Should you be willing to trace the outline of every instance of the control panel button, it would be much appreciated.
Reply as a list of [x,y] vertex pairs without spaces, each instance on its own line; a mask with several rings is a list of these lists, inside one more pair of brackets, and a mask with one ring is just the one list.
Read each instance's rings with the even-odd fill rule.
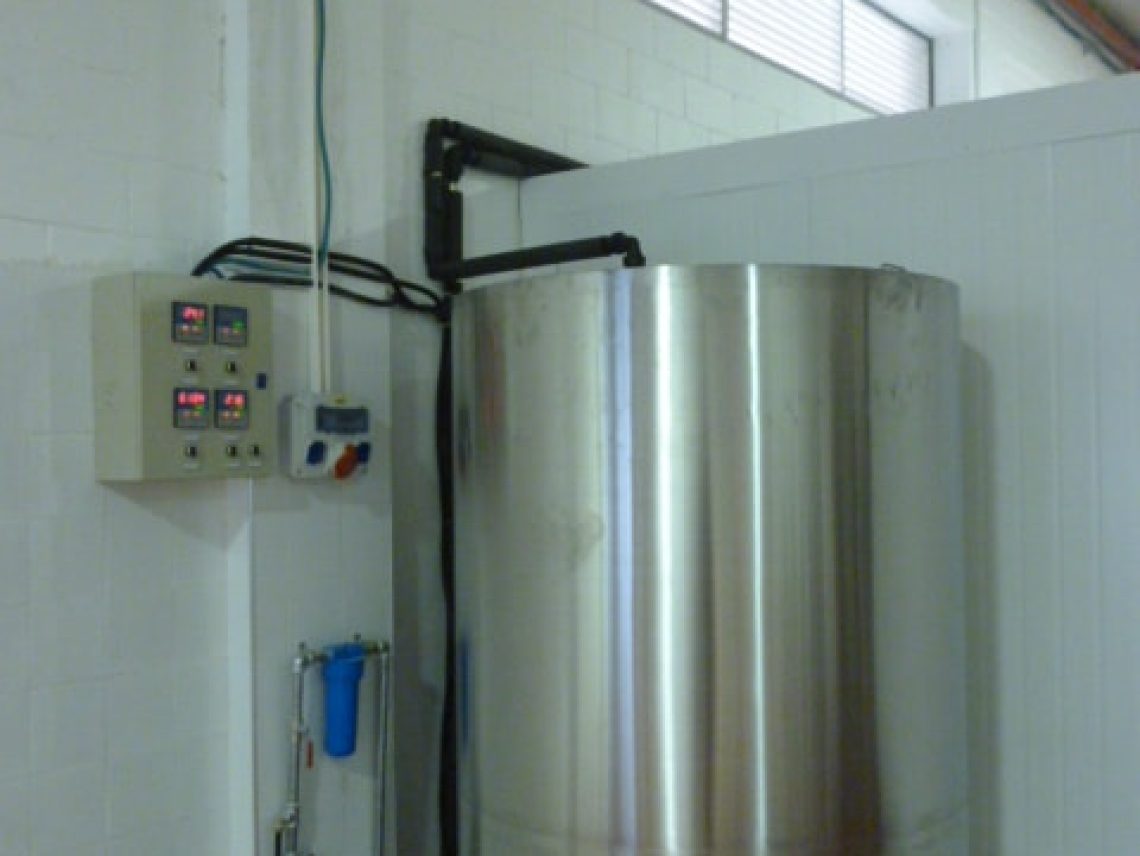
[[326,444],[322,441],[315,441],[309,444],[306,455],[306,463],[310,466],[317,466],[324,462],[326,456],[327,450]]
[[196,373],[199,368],[197,359],[193,358],[186,358],[183,363],[183,368],[186,373]]
[[248,453],[251,458],[261,458],[261,448],[260,444],[255,443],[248,446]]
[[183,453],[186,458],[192,460],[197,460],[199,452],[198,448],[195,444],[189,443],[183,447]]
[[232,459],[238,457],[238,449],[236,445],[231,444],[227,444],[224,451],[227,458],[231,458]]
[[360,464],[367,464],[370,458],[371,450],[371,444],[368,442],[361,442],[356,447],[357,458]]
[[238,363],[233,360],[226,360],[223,367],[226,374],[238,374]]

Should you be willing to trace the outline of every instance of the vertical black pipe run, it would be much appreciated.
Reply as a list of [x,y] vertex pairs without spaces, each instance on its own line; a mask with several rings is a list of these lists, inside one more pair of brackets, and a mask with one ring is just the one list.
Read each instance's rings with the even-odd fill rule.
[[429,122],[424,138],[423,167],[424,241],[424,251],[425,263],[429,271],[444,258],[443,235],[447,225],[447,203],[446,199],[447,183],[444,176],[444,158],[445,148],[442,121],[437,119]]
[[[436,445],[441,527],[441,579],[445,605],[446,637],[444,695],[442,715],[438,793],[440,856],[459,856],[458,765],[456,730],[455,572],[454,495],[451,408],[452,399],[451,340],[450,322],[451,298],[445,296],[441,312],[442,335],[436,394]],[[425,262],[429,270],[443,262],[462,258],[462,214],[463,198],[457,186],[463,167],[463,157],[456,146],[447,149],[448,121],[434,118],[428,125],[424,142]],[[452,294],[459,292],[458,282],[443,282],[445,293]]]
[[456,730],[455,575],[454,499],[452,427],[452,387],[450,298],[445,298],[440,360],[437,384],[436,419],[437,461],[440,495],[442,584],[445,601],[446,619],[445,692],[442,722],[439,794],[440,838],[441,856],[459,856],[458,814],[458,763]]
[[[463,236],[463,195],[457,187],[466,167],[520,179],[586,167],[579,161],[447,119],[439,118],[429,121],[424,138],[424,258],[430,276],[442,284],[447,295],[459,294],[464,273]],[[437,387],[436,414],[437,463],[440,489],[442,586],[445,600],[447,632],[445,692],[442,722],[439,790],[440,856],[459,856],[460,842],[457,719],[457,682],[453,449],[451,335],[450,322],[451,296],[445,298],[441,313],[443,334]],[[472,260],[468,268],[472,276],[519,270],[553,263],[624,254],[626,266],[640,266],[646,262],[635,237],[619,234]]]

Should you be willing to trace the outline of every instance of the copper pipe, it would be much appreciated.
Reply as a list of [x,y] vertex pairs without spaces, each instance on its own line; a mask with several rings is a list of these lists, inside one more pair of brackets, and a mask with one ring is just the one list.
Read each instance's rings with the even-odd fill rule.
[[1063,15],[1072,19],[1079,26],[1095,38],[1129,70],[1140,70],[1140,46],[1127,34],[1116,25],[1105,17],[1087,0],[1051,0],[1051,4]]

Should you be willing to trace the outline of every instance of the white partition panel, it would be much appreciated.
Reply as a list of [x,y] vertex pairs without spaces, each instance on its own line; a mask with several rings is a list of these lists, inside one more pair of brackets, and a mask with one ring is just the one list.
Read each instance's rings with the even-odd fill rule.
[[902,117],[742,143],[530,181],[523,190],[525,244],[621,230],[635,233],[652,262],[758,261],[875,265],[888,262],[952,278],[961,284],[966,394],[974,853],[1001,856],[1110,856],[1140,851],[1140,400],[1140,78],[1136,76]]

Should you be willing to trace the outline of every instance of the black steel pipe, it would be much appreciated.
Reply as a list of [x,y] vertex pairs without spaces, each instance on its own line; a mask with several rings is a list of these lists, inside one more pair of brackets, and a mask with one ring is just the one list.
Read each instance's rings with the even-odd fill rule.
[[[465,144],[456,144],[444,154],[444,178],[447,183],[444,201],[444,221],[441,236],[441,254],[439,261],[444,263],[463,258],[464,202],[464,196],[457,186],[465,168],[466,161],[470,153],[470,147]],[[453,280],[449,280],[444,283],[446,291],[457,293],[460,289],[459,283]]]
[[429,132],[425,135],[423,187],[424,221],[424,254],[425,262],[429,268],[447,257],[444,242],[448,220],[448,202],[449,184],[444,177],[443,168],[444,151],[442,138],[433,127],[436,123],[429,124]]
[[465,168],[470,167],[500,175],[522,179],[586,167],[582,162],[446,118],[429,120],[424,137],[424,258],[430,276],[443,284],[448,292],[457,293],[462,289],[459,279],[570,261],[624,253],[626,266],[645,264],[639,248],[633,239],[632,250],[625,236],[603,238],[463,260],[463,196],[457,187]]
[[423,172],[424,210],[424,259],[429,270],[439,263],[460,257],[462,253],[462,195],[456,186],[464,169],[468,145],[447,146],[449,126],[455,124],[445,119],[433,119],[428,124],[424,140],[424,168]]
[[480,152],[465,145],[460,145],[464,153],[464,165],[473,168],[497,175],[521,180],[534,176],[533,168],[527,164],[506,156],[495,153]]
[[428,270],[430,274],[436,280],[450,281],[564,263],[622,254],[625,267],[644,267],[645,259],[637,239],[621,232],[610,235],[539,246],[455,261],[445,261]]
[[493,155],[516,162],[521,167],[516,177],[529,177],[583,168],[586,164],[559,154],[500,136],[490,132],[447,119],[435,119],[429,124],[429,134],[432,127],[443,137],[462,143],[468,144],[469,148],[483,156]]

